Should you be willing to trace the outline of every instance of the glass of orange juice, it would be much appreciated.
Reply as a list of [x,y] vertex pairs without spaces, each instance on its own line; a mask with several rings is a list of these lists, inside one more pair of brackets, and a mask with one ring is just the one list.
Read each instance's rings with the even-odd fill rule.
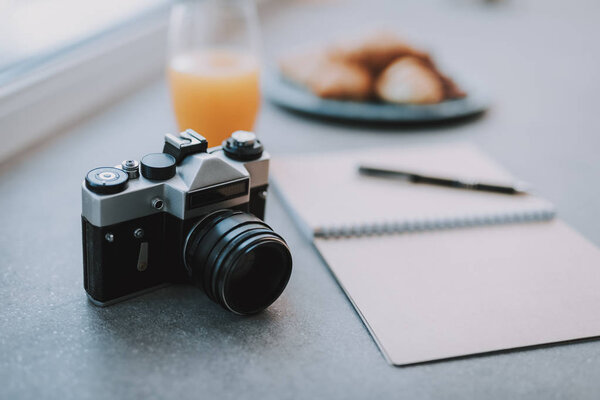
[[210,147],[219,145],[236,130],[253,130],[260,104],[259,75],[260,66],[259,57],[259,34],[256,7],[253,0],[197,0],[180,2],[174,6],[171,15],[169,34],[169,53],[167,72],[176,119],[180,130],[193,129],[207,138]]

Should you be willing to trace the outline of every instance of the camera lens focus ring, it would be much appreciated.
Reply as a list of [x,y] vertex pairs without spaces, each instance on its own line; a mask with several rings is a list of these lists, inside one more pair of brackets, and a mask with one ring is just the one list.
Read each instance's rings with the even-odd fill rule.
[[[208,265],[213,265],[214,267],[205,269],[204,274],[207,294],[216,300],[220,298],[224,303],[228,303],[224,291],[224,286],[229,269],[240,255],[244,253],[245,249],[250,245],[261,240],[274,240],[272,236],[274,232],[258,224],[247,224],[231,230],[218,241],[210,252],[208,258]],[[227,308],[232,308],[226,304],[223,304]]]
[[184,248],[184,264],[188,274],[195,284],[199,286],[203,286],[201,276],[203,276],[204,264],[203,260],[208,256],[204,251],[207,248],[204,246],[200,246],[207,233],[217,224],[222,220],[230,216],[234,212],[230,210],[220,210],[206,216],[191,229],[186,240]]
[[[281,247],[288,248],[282,238],[274,238],[267,234],[262,234],[247,238],[239,244],[240,250],[236,252],[232,251],[227,253],[228,257],[222,259],[221,267],[216,269],[218,275],[212,282],[212,289],[215,296],[221,299],[225,308],[243,314],[248,314],[260,311],[272,304],[282,293],[289,279],[289,273],[291,273],[291,256],[282,258]],[[290,265],[289,272],[285,277],[283,285],[276,278],[270,285],[269,291],[259,288],[268,286],[252,278],[252,282],[235,282],[241,280],[235,277],[240,275],[239,269],[245,269],[240,273],[245,275],[249,273],[248,269],[252,267],[247,264],[253,264],[259,262],[268,262],[273,263],[272,268],[278,261],[282,265]],[[248,291],[255,290],[260,299],[249,299],[247,295],[237,295],[238,291]],[[269,261],[256,261],[257,257],[253,255],[261,251],[270,253]],[[246,288],[241,285],[257,286],[253,288]],[[273,253],[281,255],[274,258]],[[272,279],[268,275],[264,279]],[[246,303],[245,297],[250,303]],[[289,255],[289,251],[285,254]]]
[[193,282],[205,291],[207,296],[227,309],[238,314],[251,314],[261,311],[277,299],[287,284],[291,273],[292,262],[291,255],[285,241],[266,224],[254,216],[240,211],[222,210],[209,215],[193,228],[187,239],[184,251],[185,263]]

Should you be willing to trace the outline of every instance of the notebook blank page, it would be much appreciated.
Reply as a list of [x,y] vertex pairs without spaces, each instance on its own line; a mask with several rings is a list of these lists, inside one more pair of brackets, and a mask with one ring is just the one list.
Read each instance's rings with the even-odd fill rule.
[[290,207],[307,226],[314,232],[335,228],[358,226],[375,226],[383,224],[417,221],[441,222],[449,220],[472,220],[487,217],[533,213],[553,208],[549,203],[534,196],[516,196],[411,183],[358,175],[357,168],[360,163],[408,170],[414,172],[488,182],[505,183],[512,181],[510,175],[473,146],[462,144],[454,145],[430,146],[425,148],[387,149],[290,157],[272,160],[272,175]]
[[340,284],[363,318],[390,363],[399,365],[596,336],[600,335],[600,251],[559,220],[547,222],[482,227],[370,237],[335,239],[316,239],[316,245]]

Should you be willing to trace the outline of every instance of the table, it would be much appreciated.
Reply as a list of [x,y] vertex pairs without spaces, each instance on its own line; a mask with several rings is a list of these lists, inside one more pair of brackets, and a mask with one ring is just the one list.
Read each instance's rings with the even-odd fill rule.
[[[227,313],[191,286],[171,286],[108,308],[96,308],[87,301],[82,286],[82,263],[80,229],[80,183],[87,169],[160,150],[163,133],[174,130],[165,81],[159,80],[26,152],[0,170],[0,398],[112,399],[117,398],[217,398],[221,399],[352,398],[542,398],[597,398],[600,391],[600,342],[592,341],[398,368],[387,365],[362,322],[309,242],[302,237],[274,194],[269,198],[266,220],[287,239],[294,257],[294,274],[284,294],[266,313],[243,318]],[[356,27],[384,21],[433,46],[443,62],[476,72],[495,99],[492,109],[480,119],[422,127],[351,125],[321,120],[312,120],[264,103],[257,130],[274,156],[307,151],[461,141],[473,141],[520,178],[533,183],[538,192],[555,203],[562,218],[600,246],[600,187],[599,136],[600,49],[597,45],[599,2],[506,1],[487,4],[469,0],[450,0],[432,2],[379,1],[279,2],[262,13],[266,54],[270,58],[307,38],[317,39],[335,32],[356,31]]]

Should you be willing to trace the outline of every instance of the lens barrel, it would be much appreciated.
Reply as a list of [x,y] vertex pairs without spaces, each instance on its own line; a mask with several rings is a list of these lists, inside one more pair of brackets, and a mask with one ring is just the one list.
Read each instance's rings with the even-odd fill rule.
[[185,266],[194,284],[204,290],[208,297],[234,313],[245,315],[262,311],[275,301],[283,291],[291,275],[292,263],[291,253],[284,239],[258,218],[245,212],[229,210],[220,210],[208,215],[192,228],[186,240],[184,251]]

